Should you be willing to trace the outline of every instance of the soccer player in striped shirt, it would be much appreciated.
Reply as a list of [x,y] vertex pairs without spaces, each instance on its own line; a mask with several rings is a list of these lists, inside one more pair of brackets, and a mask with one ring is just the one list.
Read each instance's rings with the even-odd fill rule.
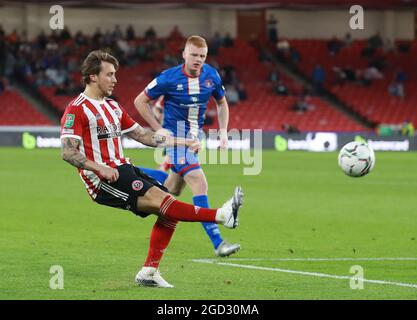
[[91,198],[100,204],[128,210],[142,217],[154,214],[158,217],[151,234],[148,254],[143,267],[136,276],[135,280],[139,285],[159,287],[173,287],[162,278],[158,268],[164,251],[169,243],[178,221],[192,221],[217,223],[229,228],[235,228],[238,223],[238,212],[244,198],[240,186],[236,188],[234,196],[219,209],[208,209],[181,202],[168,193],[165,187],[133,165],[129,159],[124,156],[121,140],[122,133],[148,146],[157,147],[183,146],[197,151],[200,146],[197,140],[164,136],[143,128],[130,117],[121,105],[109,98],[117,81],[115,76],[118,65],[117,59],[107,53],[98,50],[90,53],[83,63],[81,70],[83,81],[86,86],[85,91],[68,105],[61,120],[62,158],[77,168],[80,176]]
[[[211,95],[216,99],[220,131],[220,149],[226,149],[228,144],[227,129],[229,117],[229,109],[221,79],[216,69],[205,63],[208,47],[205,39],[199,36],[190,36],[186,41],[183,53],[184,64],[166,70],[153,80],[136,98],[134,102],[137,109],[142,116],[155,131],[168,136],[181,137],[201,137],[204,115]],[[193,194],[193,203],[199,207],[209,208],[208,185],[205,175],[201,167],[196,153],[185,146],[166,148],[167,155],[172,162],[171,171],[167,178],[161,171],[145,168],[141,169],[158,180],[165,185],[172,194],[179,195],[184,188],[185,184],[189,186]],[[228,256],[240,250],[240,244],[228,242],[222,239],[218,225],[211,223],[203,223],[204,229],[211,240],[217,256]],[[149,107],[149,102],[164,95],[164,113],[162,125],[157,121]]]

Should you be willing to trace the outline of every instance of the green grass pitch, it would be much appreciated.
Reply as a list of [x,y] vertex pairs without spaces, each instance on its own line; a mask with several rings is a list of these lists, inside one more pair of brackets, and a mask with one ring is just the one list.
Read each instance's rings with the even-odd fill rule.
[[[350,178],[344,175],[337,166],[337,153],[278,152],[264,151],[262,173],[257,176],[243,176],[243,165],[205,165],[204,169],[208,178],[210,202],[213,207],[221,205],[232,193],[235,185],[241,184],[245,192],[245,201],[240,218],[240,226],[234,231],[221,227],[224,238],[241,243],[243,249],[231,258],[217,259],[200,223],[180,223],[161,264],[162,275],[176,287],[172,289],[143,288],[135,286],[134,277],[146,256],[150,231],[156,217],[138,218],[129,212],[97,205],[90,200],[75,169],[60,159],[60,150],[26,150],[15,148],[2,148],[0,152],[0,275],[0,299],[232,299],[415,299],[417,295],[417,153],[376,153],[377,161],[373,172],[362,178]],[[363,289],[350,289],[350,268],[355,265],[362,267],[365,279],[385,281],[381,283],[363,282]],[[126,150],[127,155],[137,164],[154,167],[152,150]],[[50,268],[53,264],[64,268],[64,290],[50,289]],[[188,189],[179,199],[191,202],[191,194]],[[373,260],[369,258],[415,258],[406,260]],[[214,259],[214,263],[198,263],[193,259]],[[312,258],[320,258],[325,260],[307,260]]]

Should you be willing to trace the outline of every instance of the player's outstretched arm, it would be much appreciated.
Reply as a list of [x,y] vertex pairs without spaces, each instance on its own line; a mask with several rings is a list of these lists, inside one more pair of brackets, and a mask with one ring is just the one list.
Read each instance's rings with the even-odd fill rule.
[[125,134],[131,138],[148,146],[155,147],[185,146],[190,148],[191,150],[198,151],[200,148],[200,144],[198,140],[188,139],[170,136],[165,135],[157,133],[151,130],[148,130],[140,126],[138,126],[133,130]]
[[61,152],[62,159],[74,166],[78,168],[83,169],[89,170],[95,172],[99,177],[104,179],[110,182],[116,182],[119,176],[118,170],[105,166],[99,164],[87,159],[85,156],[80,153],[78,149],[80,142],[78,139],[72,138],[66,137],[68,138],[62,138],[61,143],[62,143]]
[[154,131],[158,131],[158,130],[162,129],[162,127],[160,123],[156,120],[154,115],[148,103],[152,100],[145,94],[143,90],[134,100],[134,104],[136,108],[139,113],[143,118],[151,127]]

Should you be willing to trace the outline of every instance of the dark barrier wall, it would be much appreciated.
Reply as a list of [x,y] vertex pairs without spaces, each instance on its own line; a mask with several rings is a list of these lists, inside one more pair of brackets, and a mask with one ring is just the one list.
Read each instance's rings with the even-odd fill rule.
[[[295,150],[302,150],[320,152],[327,152],[340,150],[342,146],[351,141],[365,141],[376,151],[417,151],[417,137],[410,137],[396,136],[384,137],[369,133],[346,133],[324,132],[313,132],[291,135],[283,133],[267,132],[262,132],[259,130],[255,132],[251,131],[247,131],[239,136],[235,135],[229,145],[230,149],[246,149],[253,148],[274,149],[279,152],[283,152]],[[16,129],[8,129],[2,128],[0,131],[0,146],[19,146],[27,149],[42,148],[60,148],[59,128],[36,129],[28,128],[28,130]],[[124,148],[143,148],[144,146],[128,138],[123,138],[123,144]],[[216,139],[208,138],[205,144],[209,149],[217,148],[218,143]]]

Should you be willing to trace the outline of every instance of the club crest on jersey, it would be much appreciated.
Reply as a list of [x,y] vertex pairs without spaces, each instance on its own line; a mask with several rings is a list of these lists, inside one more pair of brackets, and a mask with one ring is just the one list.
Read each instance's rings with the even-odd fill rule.
[[135,191],[140,191],[143,187],[143,182],[139,180],[134,180],[132,183],[132,189]]
[[114,111],[117,117],[120,118],[121,118],[121,113],[119,109],[115,109]]
[[184,90],[183,84],[178,84],[176,88],[177,91],[181,91]]
[[210,88],[213,87],[214,84],[212,80],[210,79],[206,79],[204,83],[204,85],[206,88]]
[[75,114],[68,114],[67,113],[65,122],[64,127],[67,128],[72,128],[74,124],[75,116]]
[[199,99],[197,98],[199,97],[194,96],[190,96],[192,97],[190,98],[192,102],[196,103],[196,101],[197,103]]

